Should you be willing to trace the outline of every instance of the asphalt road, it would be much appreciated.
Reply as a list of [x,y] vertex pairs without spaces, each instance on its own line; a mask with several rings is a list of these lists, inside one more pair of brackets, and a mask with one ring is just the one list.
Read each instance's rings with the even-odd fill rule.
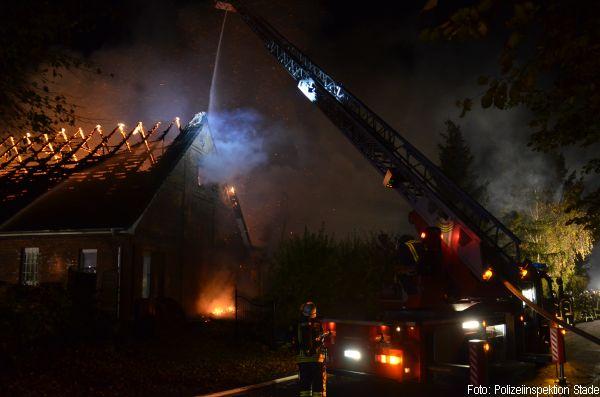
[[[447,388],[416,384],[402,384],[397,382],[380,379],[360,377],[329,376],[327,388],[327,396],[332,397],[342,396],[345,397],[358,397],[369,396],[386,397],[395,397],[400,396],[405,397],[438,396],[453,396],[461,390],[454,390]],[[238,395],[238,396],[257,397],[295,397],[299,395],[299,390],[295,381],[287,384],[253,391],[248,393]]]
[[[371,396],[384,397],[391,397],[434,396],[438,397],[455,396],[469,396],[465,386],[449,386],[417,384],[405,384],[374,378],[338,376],[329,376],[327,393],[328,397],[367,397]],[[568,363],[565,366],[565,372],[572,396],[581,396],[586,394],[575,394],[574,385],[595,385],[600,387],[600,347],[572,333],[568,333],[565,338]],[[299,393],[296,382],[292,382],[237,395],[249,397],[297,397]],[[535,375],[526,380],[518,380],[512,385],[550,386],[554,384],[556,369],[554,363],[539,368],[531,373]],[[597,336],[600,336],[600,319],[594,322],[577,324],[578,327]],[[590,395],[600,396],[600,393]]]
[[[600,387],[600,346],[593,343],[573,333],[567,333],[565,336],[565,349],[567,361],[564,365],[566,378],[569,385],[594,385]],[[528,385],[546,385],[552,383],[556,377],[556,368],[554,363],[545,367],[540,368],[535,379],[523,383]],[[578,323],[577,327],[600,338],[600,320],[595,321],[586,323]],[[596,396],[600,396],[599,392]]]

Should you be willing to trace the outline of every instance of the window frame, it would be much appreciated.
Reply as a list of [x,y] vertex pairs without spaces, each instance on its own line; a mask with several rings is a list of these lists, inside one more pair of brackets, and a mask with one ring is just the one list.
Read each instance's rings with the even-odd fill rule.
[[21,263],[20,270],[20,284],[27,286],[35,286],[39,285],[39,279],[40,251],[39,247],[25,247],[22,251]]
[[[94,273],[94,275],[97,271],[98,255],[98,249],[96,248],[83,248],[79,250],[79,259],[78,270],[83,272],[90,273]],[[91,253],[95,254],[95,266],[89,266],[89,268],[88,269],[85,265],[85,261],[86,257],[85,254],[93,254]]]

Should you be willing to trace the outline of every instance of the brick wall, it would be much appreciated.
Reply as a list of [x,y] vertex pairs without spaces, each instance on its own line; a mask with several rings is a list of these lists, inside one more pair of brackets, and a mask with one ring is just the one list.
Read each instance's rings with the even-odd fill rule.
[[23,249],[29,247],[39,247],[38,271],[37,277],[38,283],[57,282],[66,286],[68,281],[68,268],[72,266],[79,267],[80,253],[82,249],[97,249],[96,287],[99,306],[110,311],[116,310],[117,254],[120,245],[123,257],[122,265],[125,266],[129,248],[129,238],[124,236],[114,237],[110,235],[96,236],[92,235],[80,236],[68,235],[62,236],[4,237],[0,237],[0,282],[15,284],[20,283],[20,273]]
[[179,302],[189,317],[197,315],[196,301],[207,279],[223,266],[224,257],[233,263],[237,263],[245,250],[231,209],[222,195],[222,189],[217,185],[204,183],[199,175],[200,158],[213,147],[208,133],[201,133],[158,190],[139,221],[132,228],[129,235],[76,235],[29,237],[0,237],[0,282],[19,283],[23,248],[38,247],[40,253],[38,271],[38,282],[67,282],[68,266],[78,266],[81,249],[97,249],[97,298],[100,306],[114,307],[116,303],[116,271],[118,246],[122,248],[121,297],[121,317],[125,319],[131,318],[141,297],[144,254],[151,254],[152,262],[162,264],[161,291],[163,296]]
[[15,283],[19,282],[23,249],[27,247],[39,247],[38,282],[66,282],[67,267],[72,266],[78,266],[81,249],[94,248],[98,249],[97,267],[99,272],[113,266],[114,255],[110,237],[86,236],[82,237],[76,236],[42,236],[38,237],[0,238],[0,281]]

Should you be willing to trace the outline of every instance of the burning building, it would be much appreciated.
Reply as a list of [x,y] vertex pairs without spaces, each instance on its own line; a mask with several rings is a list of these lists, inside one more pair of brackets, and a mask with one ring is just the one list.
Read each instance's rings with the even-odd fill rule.
[[[99,125],[88,133],[78,130],[70,134],[63,129],[53,136],[46,134],[4,138],[0,145],[0,283],[33,286],[48,282],[55,282],[87,288],[100,309],[124,320],[132,319],[137,312],[154,313],[163,301],[177,302],[189,317],[214,310],[197,304],[217,272],[223,282],[231,286],[236,282],[231,275],[247,264],[249,249],[249,241],[237,199],[231,188],[205,182],[202,177],[201,158],[214,150],[206,114],[199,113],[182,129],[177,119],[165,128],[158,124],[146,131],[141,123],[130,130],[121,124],[105,133]],[[223,302],[224,311],[229,302]]]

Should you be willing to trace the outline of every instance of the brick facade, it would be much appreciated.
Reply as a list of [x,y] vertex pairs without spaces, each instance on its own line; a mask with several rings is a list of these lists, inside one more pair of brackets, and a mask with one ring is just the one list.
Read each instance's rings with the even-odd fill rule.
[[[244,259],[245,250],[231,210],[222,196],[222,188],[213,184],[202,184],[198,175],[201,156],[213,148],[210,138],[201,134],[196,139],[161,185],[139,219],[127,230],[105,231],[101,234],[66,234],[61,230],[54,234],[26,233],[27,232],[0,235],[0,282],[15,284],[20,282],[20,273],[23,251],[27,247],[39,247],[38,281],[68,283],[68,267],[78,267],[81,249],[97,249],[96,292],[98,305],[106,311],[111,312],[116,309],[117,298],[120,302],[119,310],[121,319],[130,319],[135,315],[137,306],[142,298],[144,261],[151,263],[150,298],[166,297],[178,302],[188,316],[197,316],[195,302],[202,288],[202,279],[218,265],[217,260],[226,254],[234,262]],[[117,268],[120,260],[120,276]]]

